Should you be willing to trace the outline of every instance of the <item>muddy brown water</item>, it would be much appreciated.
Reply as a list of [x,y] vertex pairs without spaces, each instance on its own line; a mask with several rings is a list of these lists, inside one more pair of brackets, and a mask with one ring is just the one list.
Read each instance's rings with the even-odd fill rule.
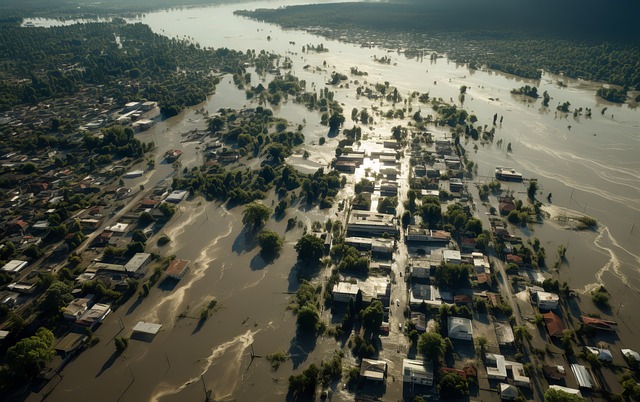
[[[596,99],[594,85],[547,74],[539,81],[528,81],[488,71],[475,71],[441,58],[435,62],[410,60],[398,53],[325,39],[305,32],[289,30],[232,16],[233,9],[285,5],[285,1],[201,8],[189,8],[149,13],[137,19],[165,36],[189,37],[205,46],[267,50],[292,57],[294,74],[307,81],[309,88],[321,89],[333,70],[347,74],[354,65],[370,75],[349,79],[372,83],[388,81],[404,95],[415,90],[448,100],[457,98],[461,84],[469,87],[464,108],[489,127],[494,113],[505,118],[496,128],[495,140],[503,139],[502,149],[494,144],[465,144],[468,153],[478,165],[477,182],[489,180],[495,166],[512,166],[529,178],[538,178],[541,188],[539,198],[546,203],[546,194],[552,192],[552,205],[598,218],[598,231],[574,232],[551,223],[534,225],[519,234],[539,237],[548,254],[547,265],[553,266],[558,245],[567,245],[567,262],[561,266],[558,276],[583,293],[580,305],[584,312],[596,312],[587,292],[602,282],[612,293],[610,316],[622,323],[615,346],[640,349],[637,305],[640,286],[640,171],[640,113],[626,105],[614,105]],[[132,301],[110,316],[97,333],[102,342],[78,356],[46,389],[51,391],[48,401],[71,401],[85,399],[135,401],[171,401],[204,399],[205,387],[216,400],[284,400],[288,375],[311,362],[318,363],[338,347],[333,338],[319,338],[315,342],[295,337],[295,318],[286,310],[289,294],[297,285],[293,245],[302,232],[298,229],[284,234],[286,220],[267,224],[285,236],[286,243],[279,259],[266,264],[243,232],[239,208],[229,211],[217,204],[197,199],[182,203],[177,217],[163,230],[174,240],[160,252],[192,260],[190,272],[173,288],[154,288],[143,302]],[[180,143],[180,134],[207,125],[203,115],[195,111],[203,108],[212,114],[221,107],[240,108],[250,104],[226,76],[208,101],[139,135],[143,141],[153,140],[158,148],[156,170],[126,184],[151,186],[171,178],[172,166],[160,163],[166,149],[183,148],[182,165],[190,167],[202,162],[198,143]],[[305,148],[312,154],[307,162],[298,156],[291,162],[309,170],[329,164],[339,138],[329,138],[324,146],[316,145],[327,129],[319,124],[319,114],[288,102],[275,109],[277,114],[305,127]],[[164,324],[162,330],[151,343],[133,340],[122,356],[114,356],[113,336],[129,335],[133,325],[141,319]],[[352,107],[388,110],[391,105],[356,97],[354,83],[348,88],[333,88],[348,117]],[[363,128],[365,150],[389,135],[390,127],[409,122],[376,117],[375,125]],[[509,90],[528,84],[537,86],[539,94],[546,90],[553,97],[550,110],[540,110],[540,100],[532,104],[510,95]],[[250,361],[249,347],[253,342],[255,353],[263,356],[281,349],[294,356],[275,372],[262,357]],[[556,105],[568,100],[573,107],[593,108],[592,119],[555,113]],[[201,306],[214,297],[220,306],[202,326],[193,318],[177,318],[182,313],[198,317]],[[334,214],[336,210],[322,211],[290,210],[307,224]],[[321,54],[301,53],[302,45],[324,43],[330,52]],[[392,65],[376,64],[372,56],[392,56]],[[432,113],[427,106],[412,102],[413,112]],[[521,196],[526,189],[521,183],[508,185]],[[301,68],[307,64],[323,69],[318,72]],[[333,399],[350,399],[338,390]],[[512,143],[513,153],[506,153],[506,143]],[[397,396],[398,388],[392,388],[387,396]],[[33,394],[28,400],[40,400],[41,396]],[[35,23],[44,25],[56,23],[39,20]],[[555,85],[560,78],[568,87]],[[433,129],[444,136],[445,130]]]

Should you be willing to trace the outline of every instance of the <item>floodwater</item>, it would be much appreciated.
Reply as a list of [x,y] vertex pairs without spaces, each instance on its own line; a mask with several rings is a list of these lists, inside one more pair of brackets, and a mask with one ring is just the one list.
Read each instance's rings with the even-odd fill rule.
[[[640,114],[636,109],[596,100],[595,85],[545,74],[540,81],[525,80],[491,72],[472,70],[442,58],[434,62],[405,59],[404,55],[379,48],[371,49],[236,17],[231,13],[238,8],[277,7],[292,2],[278,1],[168,10],[145,14],[136,19],[168,37],[190,38],[204,46],[271,51],[293,59],[293,73],[307,82],[307,90],[324,88],[332,70],[349,75],[349,69],[356,66],[369,76],[349,78],[364,83],[391,83],[403,96],[415,90],[448,100],[457,99],[461,85],[468,87],[464,108],[479,119],[478,124],[491,126],[494,113],[505,118],[496,129],[495,141],[502,139],[505,145],[483,144],[474,152],[472,140],[465,144],[468,154],[479,166],[475,181],[489,181],[495,166],[512,166],[529,178],[537,178],[541,187],[540,201],[553,192],[553,206],[595,217],[600,223],[598,231],[572,232],[552,223],[534,225],[519,234],[539,237],[548,254],[547,265],[553,266],[558,245],[567,245],[567,260],[560,268],[558,277],[584,293],[600,282],[611,291],[614,319],[624,321],[627,329],[620,331],[620,345],[640,349],[638,317],[634,307],[640,288],[640,179]],[[289,295],[297,286],[294,245],[302,230],[284,232],[286,220],[267,225],[285,236],[285,246],[279,259],[265,263],[242,230],[239,209],[229,211],[217,204],[198,199],[182,203],[177,216],[164,230],[173,241],[158,251],[191,260],[191,270],[173,289],[155,288],[140,304],[132,301],[110,316],[98,332],[101,342],[78,357],[63,372],[64,379],[54,379],[47,389],[51,391],[49,401],[78,400],[87,395],[106,395],[99,400],[145,401],[174,401],[202,399],[207,388],[215,400],[284,400],[290,373],[329,356],[332,350],[339,347],[332,338],[319,338],[314,346],[295,337],[295,318],[286,309]],[[207,126],[201,108],[212,114],[221,107],[239,108],[250,103],[226,76],[209,100],[138,135],[143,141],[154,141],[158,147],[156,169],[130,184],[152,186],[172,176],[172,166],[159,163],[166,149],[183,148],[182,166],[197,166],[202,160],[197,143],[180,143],[182,133]],[[288,101],[274,110],[295,124],[303,124],[309,158],[294,157],[291,162],[308,170],[329,164],[339,138],[329,138],[324,146],[317,145],[320,137],[326,136],[326,127],[319,125],[320,115]],[[164,324],[161,333],[151,342],[132,341],[123,356],[114,356],[113,336],[129,336],[131,327],[140,319]],[[351,127],[350,112],[353,107],[388,110],[392,105],[357,97],[353,81],[348,88],[331,88],[344,106],[347,127]],[[370,149],[373,143],[389,136],[390,127],[410,121],[375,117],[375,124],[363,129],[363,148]],[[527,83],[551,94],[550,110],[540,110],[541,100],[530,104],[508,92]],[[257,356],[282,350],[294,356],[275,372],[264,359],[248,357],[251,343]],[[592,117],[555,114],[555,105],[567,101],[575,108],[592,108]],[[335,212],[291,210],[289,214],[310,223]],[[219,302],[219,307],[201,327],[197,319],[201,308],[213,297]],[[328,53],[301,53],[302,45],[323,43]],[[428,107],[413,101],[413,111],[421,110],[423,116],[432,113]],[[391,56],[391,65],[376,63],[372,57]],[[519,194],[527,189],[521,184],[509,185]],[[513,153],[506,153],[506,143],[512,143]],[[583,304],[587,312],[596,312],[587,302]],[[39,20],[34,24],[47,25],[47,21]],[[182,313],[195,318],[178,318]],[[567,87],[555,84],[561,79]]]

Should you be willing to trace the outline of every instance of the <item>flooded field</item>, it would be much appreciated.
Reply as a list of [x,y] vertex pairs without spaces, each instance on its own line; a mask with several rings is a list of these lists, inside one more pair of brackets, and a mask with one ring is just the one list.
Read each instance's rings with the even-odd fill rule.
[[[415,90],[446,101],[457,99],[461,85],[468,86],[464,108],[484,125],[497,113],[505,119],[497,128],[493,144],[465,143],[470,159],[478,164],[478,173],[468,186],[491,179],[495,166],[512,166],[529,178],[539,179],[541,201],[551,192],[554,206],[592,216],[599,221],[598,231],[570,231],[553,222],[531,226],[520,235],[539,237],[549,254],[547,265],[553,266],[558,245],[567,246],[567,260],[558,271],[559,278],[584,294],[597,284],[604,284],[612,295],[613,315],[627,324],[620,334],[620,345],[640,349],[638,315],[633,306],[639,298],[640,284],[640,157],[640,113],[626,105],[614,105],[597,99],[591,84],[545,74],[538,83],[486,71],[474,71],[445,59],[413,61],[396,52],[325,39],[305,32],[289,31],[232,15],[237,8],[275,7],[292,3],[283,1],[161,11],[141,16],[135,20],[149,25],[156,32],[170,37],[189,38],[203,46],[267,50],[293,59],[292,73],[307,82],[307,91],[324,89],[332,71],[348,74],[352,66],[368,73],[366,77],[350,77],[350,87],[332,88],[347,117],[346,129],[354,124],[347,118],[352,107],[387,110],[392,106],[356,96],[354,80],[394,85],[404,97]],[[287,378],[297,367],[324,359],[340,346],[332,337],[319,337],[316,345],[296,337],[294,316],[286,310],[290,292],[295,292],[298,283],[293,246],[303,231],[299,228],[285,233],[286,219],[266,226],[285,236],[285,247],[276,261],[263,262],[256,246],[244,236],[240,208],[230,209],[198,198],[181,204],[177,215],[163,231],[173,239],[168,246],[152,251],[191,260],[190,272],[174,287],[158,286],[141,303],[133,299],[109,317],[99,330],[100,344],[80,354],[48,388],[50,401],[78,400],[87,395],[105,395],[104,400],[139,401],[202,400],[207,389],[215,400],[283,400],[287,390]],[[150,187],[171,177],[174,168],[160,162],[166,149],[183,149],[182,167],[198,166],[203,160],[197,142],[181,143],[181,134],[207,126],[202,110],[212,114],[220,108],[240,108],[252,105],[226,76],[208,101],[160,123],[138,136],[142,140],[156,142],[156,169],[130,184]],[[327,127],[320,125],[320,114],[287,101],[274,110],[277,115],[304,126],[305,142],[301,149],[310,152],[308,161],[296,155],[289,161],[305,172],[329,165],[340,137],[319,145],[319,138],[327,136]],[[131,327],[141,320],[160,322],[164,327],[152,342],[132,341],[123,356],[114,355],[113,336],[129,335]],[[374,117],[374,124],[363,128],[362,149],[371,150],[390,135],[390,128],[410,120]],[[527,83],[551,94],[550,109],[540,109],[541,100],[531,104],[509,92]],[[283,350],[293,357],[275,372],[263,358],[251,359],[249,351],[251,344],[257,356]],[[331,216],[336,212],[299,209],[288,211],[307,224]],[[592,108],[592,118],[555,113],[555,105],[568,101],[574,107]],[[199,311],[214,297],[219,306],[203,324],[198,326]],[[301,53],[302,45],[323,43],[329,53]],[[411,106],[425,115],[433,113],[428,106],[416,102]],[[391,401],[400,396],[399,384],[386,392]],[[494,144],[500,139],[512,145],[512,154]],[[379,64],[373,57],[391,56],[391,64]],[[584,310],[596,312],[588,297],[584,297]],[[511,184],[516,193],[527,191],[523,184]],[[253,75],[254,85],[262,78]],[[333,399],[342,399],[339,391]],[[41,400],[39,394],[29,400]]]

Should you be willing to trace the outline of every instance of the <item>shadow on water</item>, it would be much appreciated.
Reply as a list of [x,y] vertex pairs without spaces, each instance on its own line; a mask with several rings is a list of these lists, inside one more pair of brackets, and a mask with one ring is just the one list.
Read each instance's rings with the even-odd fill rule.
[[191,335],[194,335],[200,331],[203,327],[206,321],[206,319],[201,319],[203,318],[199,319],[198,319],[197,323],[192,332]]
[[145,298],[141,296],[138,296],[134,303],[131,304],[131,305],[126,312],[125,315],[129,315],[135,311],[138,306],[142,303]]
[[169,291],[169,292],[173,291],[176,287],[178,283],[178,281],[169,277],[165,277],[158,285],[157,288],[163,291]]
[[242,230],[238,235],[234,241],[232,247],[233,252],[239,255],[243,253],[248,252],[255,248],[257,245],[255,233],[248,231],[244,226]]
[[267,253],[261,251],[252,258],[249,265],[251,269],[255,271],[260,270],[271,264],[278,258],[279,254],[277,253]]
[[112,354],[102,366],[100,370],[96,375],[95,378],[96,378],[100,377],[103,373],[111,367],[122,353],[123,352],[121,352],[117,350],[112,353]]
[[317,342],[317,338],[316,334],[312,334],[296,329],[296,336],[292,338],[288,353],[293,364],[293,370],[297,369],[300,365],[306,361],[310,353],[315,349]]

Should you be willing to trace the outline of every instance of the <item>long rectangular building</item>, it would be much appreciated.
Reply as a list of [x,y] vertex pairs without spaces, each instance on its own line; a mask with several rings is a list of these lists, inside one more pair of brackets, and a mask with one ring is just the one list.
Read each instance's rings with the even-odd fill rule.
[[375,237],[384,235],[385,233],[390,236],[397,236],[399,233],[398,228],[396,224],[394,215],[368,211],[352,210],[347,226],[347,231],[348,235],[355,235],[365,237]]

